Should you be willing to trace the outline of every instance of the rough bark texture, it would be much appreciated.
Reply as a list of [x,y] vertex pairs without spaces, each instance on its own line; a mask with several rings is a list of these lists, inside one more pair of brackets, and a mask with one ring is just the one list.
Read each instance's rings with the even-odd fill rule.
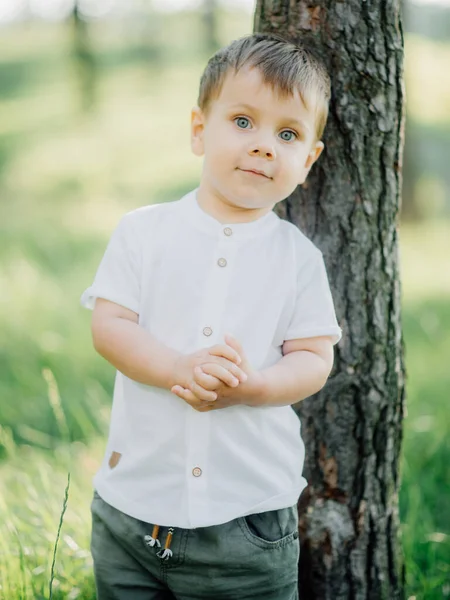
[[391,600],[403,598],[404,567],[399,534],[398,502],[399,464],[404,406],[404,369],[400,311],[397,221],[400,199],[404,119],[403,44],[399,0],[326,0],[310,2],[299,0],[258,0],[255,16],[255,32],[277,32],[292,40],[301,39],[311,40],[327,65],[333,82],[329,121],[323,138],[325,149],[303,186],[279,206],[279,215],[297,224],[324,253],[338,317],[344,337],[336,348],[334,370],[324,390],[294,407],[300,416],[307,455],[304,472],[309,484],[299,502],[301,557],[299,570],[301,599],[350,599]]

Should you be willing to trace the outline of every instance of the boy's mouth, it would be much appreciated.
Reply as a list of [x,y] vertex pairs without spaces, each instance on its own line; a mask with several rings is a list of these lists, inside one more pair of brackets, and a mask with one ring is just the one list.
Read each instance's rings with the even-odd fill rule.
[[253,174],[257,176],[263,177],[269,179],[273,179],[263,171],[262,171],[255,169],[243,169],[239,168],[237,169],[243,172]]

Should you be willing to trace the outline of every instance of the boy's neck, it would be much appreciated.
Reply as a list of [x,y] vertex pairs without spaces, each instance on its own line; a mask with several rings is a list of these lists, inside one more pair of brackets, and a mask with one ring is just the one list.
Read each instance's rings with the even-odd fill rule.
[[218,194],[212,193],[200,184],[196,197],[199,207],[206,213],[222,224],[247,223],[255,221],[261,218],[272,210],[275,204],[268,207],[253,209],[238,206]]

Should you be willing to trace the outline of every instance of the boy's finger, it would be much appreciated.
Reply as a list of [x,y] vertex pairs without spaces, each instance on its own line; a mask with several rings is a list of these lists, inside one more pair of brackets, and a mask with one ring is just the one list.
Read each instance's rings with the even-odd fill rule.
[[206,373],[201,367],[196,367],[194,371],[194,376],[197,383],[206,389],[211,391],[216,389],[222,382],[221,380],[211,374]]
[[242,347],[240,342],[233,336],[229,333],[226,333],[224,337],[225,337],[225,341],[227,345],[231,346],[236,352],[239,356],[242,352]]
[[227,344],[228,345],[233,348],[240,357],[242,362],[246,360],[246,359],[244,350],[241,343],[233,336],[232,335],[227,333],[224,337]]
[[185,393],[190,390],[188,390],[178,385],[171,387],[171,392],[184,399],[186,399],[185,397]]
[[187,390],[184,389],[179,386],[174,386],[171,388],[171,392],[180,398],[186,401],[187,401],[187,398],[185,396],[185,394]]
[[190,390],[194,396],[195,400],[206,401],[214,401],[217,399],[217,395],[215,392],[205,389],[200,385],[194,381],[190,384]]
[[222,382],[232,387],[236,387],[239,383],[240,379],[244,380],[246,376],[245,373],[241,372],[235,365],[233,365],[236,370],[237,368],[238,374],[235,373],[217,363],[205,363],[201,365],[201,370],[207,374],[212,376],[218,379]]
[[247,375],[245,371],[234,363],[228,360],[223,358],[219,358],[217,362],[211,363],[205,363],[200,365],[202,369],[209,373],[218,377],[222,378],[221,376],[216,374],[222,372],[221,369],[225,369],[226,372],[229,373],[236,378],[241,382],[245,382],[247,379]]
[[201,404],[202,402],[201,408],[199,408],[199,399],[189,390],[178,385],[174,385],[171,391],[180,398],[186,402],[196,410],[200,410],[200,412],[214,409],[214,403],[209,404],[200,399]]
[[229,346],[225,344],[219,344],[212,346],[209,350],[209,354],[216,356],[224,357],[237,364],[241,364],[241,358],[235,350]]
[[191,390],[184,388],[180,386],[175,386],[170,390],[179,397],[186,401],[190,403],[196,401],[200,400],[191,392]]
[[[210,370],[218,367],[212,367],[212,365],[217,365],[220,369],[224,369],[230,373],[235,377],[243,381],[243,377],[245,374],[242,368],[232,361],[222,357],[210,357],[210,361],[206,360],[199,365],[202,369],[213,375],[218,375]],[[211,365],[206,369],[206,365]]]
[[[206,401],[199,398],[190,390],[177,385],[172,387],[171,391],[179,397],[187,402],[192,405],[196,405],[201,402],[206,404]],[[214,402],[216,400],[210,400],[210,402]]]

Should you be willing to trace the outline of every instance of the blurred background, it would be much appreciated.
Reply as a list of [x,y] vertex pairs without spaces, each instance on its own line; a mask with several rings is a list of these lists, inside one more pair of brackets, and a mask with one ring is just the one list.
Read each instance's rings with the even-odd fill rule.
[[[197,184],[201,162],[191,155],[189,141],[189,110],[196,101],[198,81],[206,60],[219,46],[252,31],[254,3],[250,0],[127,0],[0,0],[0,535],[0,598],[47,598],[54,546],[69,472],[71,480],[52,582],[54,598],[95,599],[89,550],[91,481],[104,449],[115,369],[93,351],[90,334],[90,313],[78,304],[81,293],[90,284],[114,226],[126,211],[149,203],[174,200]],[[406,53],[405,68],[407,115],[403,200],[400,239],[408,397],[401,465],[402,481],[400,500],[403,545],[407,565],[408,599],[450,598],[450,438],[448,434],[450,374],[450,2],[409,1],[403,3]]]

